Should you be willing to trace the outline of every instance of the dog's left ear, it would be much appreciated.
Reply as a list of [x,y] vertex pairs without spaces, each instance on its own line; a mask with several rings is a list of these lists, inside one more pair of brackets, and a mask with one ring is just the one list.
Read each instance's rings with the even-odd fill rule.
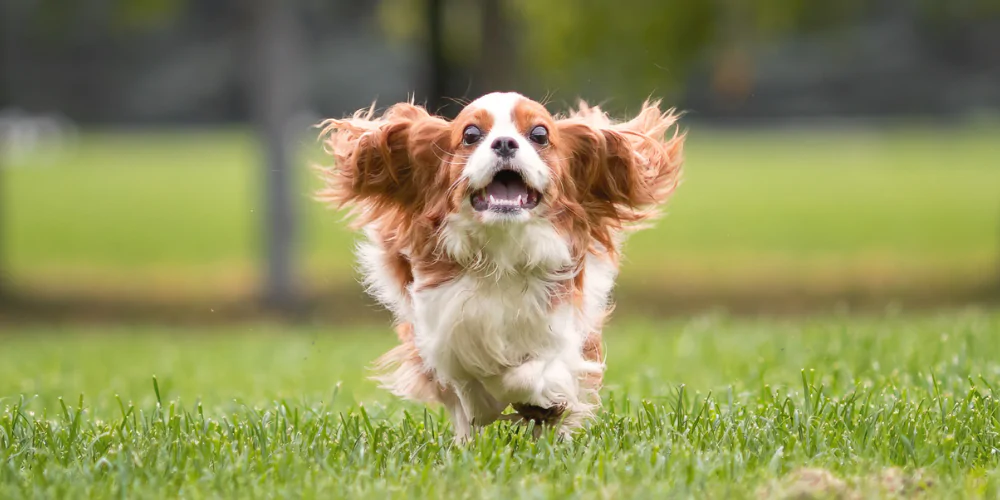
[[672,111],[660,111],[658,102],[646,102],[635,118],[627,122],[615,124],[598,108],[581,103],[580,108],[569,116],[557,121],[557,125],[563,157],[569,158],[571,178],[581,205],[588,211],[597,211],[619,222],[634,222],[644,219],[657,206],[664,203],[678,183],[682,158],[684,135],[677,132],[674,127],[677,117]]

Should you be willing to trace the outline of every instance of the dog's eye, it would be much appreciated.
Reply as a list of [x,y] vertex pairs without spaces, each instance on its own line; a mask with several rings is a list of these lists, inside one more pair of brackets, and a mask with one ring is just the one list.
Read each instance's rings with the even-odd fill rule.
[[543,126],[540,125],[535,127],[530,131],[529,135],[529,139],[536,143],[540,145],[544,145],[548,144],[548,130]]
[[482,137],[482,132],[477,126],[473,125],[469,125],[464,129],[463,136],[463,144],[469,146],[467,145],[472,145],[480,141]]

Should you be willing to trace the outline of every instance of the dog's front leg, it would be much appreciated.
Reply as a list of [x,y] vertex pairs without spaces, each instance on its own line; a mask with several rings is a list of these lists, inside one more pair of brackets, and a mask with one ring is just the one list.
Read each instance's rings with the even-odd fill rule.
[[559,379],[564,382],[572,377],[563,364],[552,360],[530,359],[520,365],[507,369],[500,378],[499,384],[505,400],[512,401],[519,418],[525,421],[534,421],[540,425],[556,425],[572,397],[567,391],[566,383],[558,383]]
[[501,382],[509,401],[514,402],[514,408],[523,421],[534,421],[537,425],[557,426],[561,435],[565,436],[581,425],[584,419],[592,413],[593,405],[583,397],[580,378],[602,370],[600,364],[574,359],[555,358],[550,360],[531,359],[520,365],[509,369],[502,375]]
[[449,407],[455,426],[455,441],[461,443],[469,441],[472,437],[473,433],[497,420],[505,407],[507,403],[501,403],[490,395],[482,384],[477,381],[468,381],[455,385],[455,392],[458,403],[454,409]]
[[449,390],[444,393],[441,398],[442,402],[449,414],[453,426],[454,436],[455,443],[465,443],[471,439],[471,424],[467,413],[460,399],[455,390]]

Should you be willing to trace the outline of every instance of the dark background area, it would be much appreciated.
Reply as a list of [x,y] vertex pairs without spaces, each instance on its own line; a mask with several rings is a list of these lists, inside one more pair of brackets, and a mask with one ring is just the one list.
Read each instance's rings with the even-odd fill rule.
[[410,94],[447,114],[457,108],[444,98],[472,98],[490,90],[506,87],[570,102],[578,96],[608,102],[615,110],[655,92],[699,120],[906,116],[968,117],[1000,109],[1000,3],[989,0],[934,1],[890,0],[832,2],[715,0],[710,2],[557,0],[553,2],[445,0],[363,2],[295,1],[179,0],[4,0],[1,105],[31,112],[56,112],[84,124],[208,124],[245,122],[254,118],[252,95],[264,66],[261,44],[280,43],[280,63],[294,78],[298,110],[328,117],[366,106],[376,97],[385,103],[404,99]]

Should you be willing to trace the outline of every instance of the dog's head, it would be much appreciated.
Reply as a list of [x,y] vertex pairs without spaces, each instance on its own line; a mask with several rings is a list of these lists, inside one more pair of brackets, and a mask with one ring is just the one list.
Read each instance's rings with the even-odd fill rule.
[[425,228],[439,234],[450,221],[470,230],[483,226],[513,227],[535,223],[550,223],[560,230],[600,244],[613,252],[613,235],[625,225],[646,219],[677,185],[684,136],[672,132],[676,115],[659,110],[658,103],[645,103],[634,119],[616,124],[598,108],[583,104],[567,116],[555,117],[541,104],[515,93],[492,93],[469,103],[452,122],[428,113],[424,108],[408,103],[394,105],[379,117],[371,110],[357,113],[350,119],[324,121],[327,149],[337,164],[323,171],[326,185],[320,196],[338,206],[352,205],[364,222],[389,220],[410,228]]

